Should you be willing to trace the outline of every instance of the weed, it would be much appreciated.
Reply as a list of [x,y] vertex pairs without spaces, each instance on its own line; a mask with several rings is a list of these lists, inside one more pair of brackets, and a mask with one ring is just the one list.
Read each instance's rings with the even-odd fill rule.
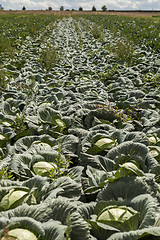
[[95,24],[91,31],[91,33],[95,39],[96,39],[103,42],[104,40],[104,34],[103,29],[99,26]]
[[0,180],[2,179],[6,179],[15,180],[13,178],[13,174],[10,172],[9,172],[7,168],[3,168],[1,169],[0,170]]
[[128,108],[118,108],[118,106],[112,104],[112,103],[108,101],[107,100],[105,104],[97,104],[96,107],[97,111],[102,112],[108,112],[112,114],[115,118],[125,122],[129,122],[135,120],[133,119],[140,120],[139,116],[139,112],[141,105],[144,102],[142,101],[141,101],[137,104],[133,106],[129,106]]
[[56,156],[55,161],[56,167],[54,168],[50,171],[48,172],[50,173],[49,177],[52,178],[58,178],[62,176],[67,168],[68,168],[68,164],[72,163],[69,158],[70,157],[65,157],[64,161],[62,158],[62,147],[63,143],[62,142],[62,138],[61,138],[64,128],[62,128],[60,132],[60,136],[58,142],[57,149],[56,149],[58,153],[57,158]]
[[14,126],[13,126],[16,131],[17,132],[26,130],[25,118],[25,114],[23,113],[19,113],[21,114],[17,113],[16,116],[16,118],[14,120],[15,123]]
[[125,64],[129,67],[135,65],[137,62],[138,64],[138,59],[140,56],[140,54],[135,52],[135,50],[134,43],[130,40],[126,38],[119,38],[114,44],[106,46],[106,50],[113,53],[115,57],[119,60],[121,64]]
[[74,22],[75,30],[76,31],[79,38],[79,47],[82,49],[83,48],[83,44],[82,35],[78,24],[75,20]]
[[154,87],[158,87],[160,84],[160,73],[153,74],[152,72],[145,74],[143,78],[143,82],[146,82],[144,83],[148,82],[152,84],[153,84]]
[[57,49],[52,45],[53,46],[49,45],[40,52],[40,62],[43,68],[46,69],[47,73],[48,72],[58,63],[60,59],[60,55],[58,53]]
[[14,55],[14,50],[12,46],[11,45],[10,41],[9,41],[2,37],[0,37],[0,54],[7,54],[11,59]]
[[0,89],[5,90],[7,86],[8,82],[8,80],[6,76],[6,71],[2,69],[1,70],[1,65],[0,68]]
[[3,228],[0,232],[0,236],[1,234],[0,239],[1,240],[2,239],[1,237],[2,235],[5,240],[10,240],[17,239],[17,238],[13,236],[9,236],[9,229],[4,225],[3,224]]
[[67,240],[71,240],[70,234],[72,230],[71,222],[70,213],[68,213],[66,220],[67,228],[65,232],[65,239]]
[[55,160],[56,168],[54,168],[50,171],[48,172],[50,173],[49,176],[51,178],[58,178],[64,175],[64,173],[67,168],[69,163],[72,163],[69,158],[65,157],[65,160],[62,159],[62,143],[61,138],[58,142],[58,146],[56,150],[58,151],[58,154]]
[[103,82],[107,80],[108,80],[112,79],[117,72],[117,69],[114,65],[112,68],[108,68],[106,72],[102,72],[98,73],[99,79]]

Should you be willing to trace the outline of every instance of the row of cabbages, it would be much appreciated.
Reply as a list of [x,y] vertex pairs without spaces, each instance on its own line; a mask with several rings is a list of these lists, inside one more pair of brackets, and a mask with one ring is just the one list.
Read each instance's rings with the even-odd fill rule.
[[[159,71],[158,56],[146,52],[147,57],[141,59],[141,63],[129,68],[124,65],[119,65],[114,55],[107,51],[104,44],[95,40],[91,33],[86,31],[82,24],[83,20],[76,20],[72,18],[66,18],[57,22],[52,34],[41,44],[37,41],[28,38],[14,62],[23,60],[25,63],[22,69],[18,70],[6,59],[5,65],[16,77],[10,81],[6,90],[0,93],[0,152],[1,156],[0,167],[0,224],[2,240],[6,240],[8,235],[17,239],[26,240],[57,240],[68,239],[79,240],[84,239],[113,240],[159,239],[160,235],[159,204],[160,198],[159,176],[160,170],[158,161],[160,158],[160,121],[159,117],[160,99],[160,87],[153,88],[151,84],[142,82],[144,69]],[[39,52],[48,47],[48,42],[55,45],[61,56],[60,61],[48,73],[42,66],[39,60]],[[99,76],[116,66],[114,76],[101,80]],[[112,35],[105,29],[105,42],[113,41]],[[75,23],[79,28],[79,33],[75,29]]]

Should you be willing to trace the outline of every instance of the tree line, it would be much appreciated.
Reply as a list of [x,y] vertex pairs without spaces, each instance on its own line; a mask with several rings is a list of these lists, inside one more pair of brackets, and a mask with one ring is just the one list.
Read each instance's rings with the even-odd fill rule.
[[[107,11],[107,9],[106,5],[103,5],[101,8],[102,11]],[[92,8],[92,11],[97,11],[96,7],[94,5]],[[60,11],[64,11],[64,6],[61,6],[60,9]],[[51,11],[53,10],[52,7],[48,7],[48,9],[45,9]],[[83,11],[83,8],[81,7],[80,6],[78,10],[80,11]],[[26,7],[24,6],[23,5],[22,10],[26,10]],[[75,9],[71,9],[71,11],[77,11]],[[65,11],[70,11],[70,9],[66,9]]]

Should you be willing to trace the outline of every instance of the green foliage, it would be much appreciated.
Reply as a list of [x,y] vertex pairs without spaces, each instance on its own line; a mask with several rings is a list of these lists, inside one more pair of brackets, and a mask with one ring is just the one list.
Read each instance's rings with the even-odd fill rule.
[[132,61],[134,54],[134,47],[132,42],[127,40],[128,39],[121,39],[123,40],[118,40],[116,43],[116,47],[112,49],[112,51],[119,60],[123,62],[126,62],[128,66],[131,66],[132,65]]
[[83,11],[83,8],[81,7],[79,7],[79,11]]
[[26,10],[26,7],[24,6],[23,5],[22,10]]
[[[40,31],[40,30],[45,29],[46,26],[50,23],[54,21],[58,18],[58,16],[50,15],[35,15],[30,14],[26,16],[25,14],[3,14],[5,15],[1,15],[0,23],[0,54],[5,54],[9,55],[10,58],[13,58],[15,56],[16,52],[19,52],[20,47],[24,41],[25,41],[27,36],[31,36],[35,38],[39,35]],[[5,35],[4,32],[4,28],[5,30]],[[1,61],[0,59],[0,63],[1,65]]]
[[60,9],[60,11],[64,11],[64,6],[61,6]]
[[103,10],[101,11],[107,11],[107,9],[106,5],[103,5],[101,9]]
[[6,41],[6,38],[4,37],[0,37],[0,54],[3,53],[7,54],[8,56],[12,58],[14,53],[14,50],[11,44],[11,41]]
[[67,169],[70,163],[72,163],[68,157],[65,157],[65,159],[62,158],[62,143],[63,145],[61,138],[59,138],[58,143],[56,150],[58,151],[58,154],[54,161],[55,165],[55,167],[50,170],[49,173],[49,177],[53,179],[58,178],[64,175],[64,173]]
[[149,19],[150,18],[127,17],[112,15],[113,16],[106,15],[102,15],[104,16],[85,16],[85,18],[89,19],[98,24],[99,24],[100,21],[104,28],[108,29],[112,32],[114,36],[119,36],[128,39],[135,44],[139,45],[140,46],[144,45],[148,48],[151,48],[154,52],[159,53],[160,49],[159,32],[159,26],[160,22],[158,21],[152,21],[156,19],[153,18]]
[[96,7],[94,5],[92,8],[92,11],[96,11]]

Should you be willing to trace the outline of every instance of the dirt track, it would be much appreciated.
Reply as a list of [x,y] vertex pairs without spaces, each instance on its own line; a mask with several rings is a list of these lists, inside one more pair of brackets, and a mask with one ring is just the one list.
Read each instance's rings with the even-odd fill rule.
[[58,11],[52,10],[54,11],[42,10],[2,10],[1,9],[0,14],[8,14],[13,13],[24,14],[22,13],[29,14],[41,14],[58,15],[79,15],[83,14],[106,15],[115,15],[126,16],[141,17],[145,17],[160,16],[160,11],[109,11],[105,12],[99,11],[94,12],[92,11]]

